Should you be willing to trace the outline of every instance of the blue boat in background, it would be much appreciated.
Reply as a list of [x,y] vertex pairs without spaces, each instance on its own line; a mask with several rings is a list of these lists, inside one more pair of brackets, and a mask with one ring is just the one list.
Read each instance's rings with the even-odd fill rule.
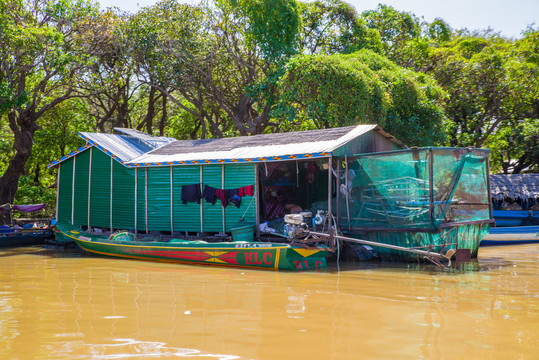
[[495,227],[491,227],[487,236],[481,241],[480,246],[539,243],[539,174],[506,174],[504,175],[490,175],[490,184],[491,196],[494,209],[492,213],[495,220]]
[[496,223],[496,227],[514,227],[531,225],[535,224],[539,225],[539,211],[525,210],[493,210],[493,216]]
[[489,234],[481,241],[480,245],[483,246],[504,245],[517,244],[524,244],[539,243],[539,225],[537,226],[526,226],[504,227],[494,227],[490,228]]
[[0,226],[0,247],[26,246],[33,245],[43,245],[47,239],[53,238],[54,236],[51,226],[50,220],[42,218],[36,219],[17,219],[17,223],[15,223],[12,214],[13,210],[25,213],[35,213],[45,209],[45,204],[18,205],[4,204],[0,206],[0,211],[4,211],[9,213],[10,224]]

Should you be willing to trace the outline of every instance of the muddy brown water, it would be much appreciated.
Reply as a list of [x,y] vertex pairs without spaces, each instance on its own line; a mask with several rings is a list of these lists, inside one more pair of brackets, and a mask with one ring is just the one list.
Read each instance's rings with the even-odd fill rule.
[[478,260],[450,272],[430,265],[404,264],[348,264],[318,272],[296,273],[166,264],[83,255],[77,252],[61,251],[32,247],[0,250],[0,359],[364,359],[539,359],[539,245],[481,248]]

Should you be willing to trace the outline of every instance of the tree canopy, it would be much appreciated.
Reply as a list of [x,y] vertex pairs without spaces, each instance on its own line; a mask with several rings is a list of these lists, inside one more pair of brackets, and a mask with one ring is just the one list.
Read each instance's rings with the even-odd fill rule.
[[125,13],[115,9],[102,9],[83,0],[1,0],[0,5],[0,137],[0,203],[48,200],[53,211],[55,170],[45,169],[45,164],[77,148],[82,142],[76,137],[79,130],[109,132],[115,127],[128,127],[183,139],[211,138],[303,129],[314,129],[374,122],[410,146],[432,145],[485,147],[491,149],[491,169],[501,172],[539,172],[539,31],[530,25],[518,39],[506,39],[491,30],[454,29],[440,17],[429,23],[409,12],[402,12],[384,4],[359,14],[352,6],[341,0],[210,0],[196,4],[184,4],[176,0],[164,0],[133,13]]

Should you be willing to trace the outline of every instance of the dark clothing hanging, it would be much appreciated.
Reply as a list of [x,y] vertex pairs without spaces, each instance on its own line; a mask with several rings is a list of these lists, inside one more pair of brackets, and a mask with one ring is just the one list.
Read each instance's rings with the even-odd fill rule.
[[226,191],[222,189],[215,189],[215,197],[219,198],[220,199],[223,206],[224,207],[226,207],[228,204],[228,200],[226,196]]
[[223,207],[227,207],[229,202],[233,203],[237,207],[239,208],[241,203],[241,197],[254,195],[254,185],[245,186],[240,188],[232,189],[220,189],[205,185],[204,190],[202,196],[207,202],[213,205],[215,204],[216,199],[220,199]]
[[[232,202],[235,206],[239,207],[239,203],[242,201],[241,200],[238,195],[239,191],[238,189],[227,189],[229,190],[225,190],[225,194],[227,202],[227,206],[228,205],[228,202]],[[240,201],[238,202],[237,198],[233,203],[232,200],[235,196],[236,196]],[[224,205],[225,206],[226,208],[226,205]]]
[[200,199],[201,201],[202,196],[200,188],[201,184],[199,182],[198,184],[186,185],[182,186],[181,193],[181,200],[184,205],[188,202],[195,202],[200,204]]
[[239,195],[235,195],[228,201],[233,204],[238,208],[240,207],[241,201],[241,197]]
[[209,203],[213,205],[215,204],[216,198],[216,188],[206,185],[205,184],[203,194],[203,198]]

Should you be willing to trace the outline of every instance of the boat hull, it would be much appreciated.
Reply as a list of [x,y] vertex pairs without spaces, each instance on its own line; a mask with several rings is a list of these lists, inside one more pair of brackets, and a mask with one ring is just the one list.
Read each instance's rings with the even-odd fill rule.
[[507,210],[493,210],[493,217],[495,218],[496,226],[499,227],[515,227],[525,225],[535,224],[539,223],[539,211],[529,211]]
[[50,239],[54,237],[52,230],[48,229],[33,231],[27,231],[20,233],[4,234],[0,234],[0,247],[9,247],[24,246],[39,245],[43,245],[47,239]]
[[491,228],[489,233],[482,241],[480,245],[482,246],[505,245],[516,244],[539,243],[539,226],[516,226],[514,227],[499,227]]
[[199,265],[210,265],[277,270],[291,270],[295,271],[318,270],[326,267],[326,260],[327,250],[323,248],[315,249],[308,249],[287,244],[254,242],[232,242],[210,243],[199,241],[172,240],[168,242],[147,241],[111,240],[104,236],[95,235],[72,229],[57,227],[58,236],[70,238],[83,249],[92,253],[116,257],[144,260]]

